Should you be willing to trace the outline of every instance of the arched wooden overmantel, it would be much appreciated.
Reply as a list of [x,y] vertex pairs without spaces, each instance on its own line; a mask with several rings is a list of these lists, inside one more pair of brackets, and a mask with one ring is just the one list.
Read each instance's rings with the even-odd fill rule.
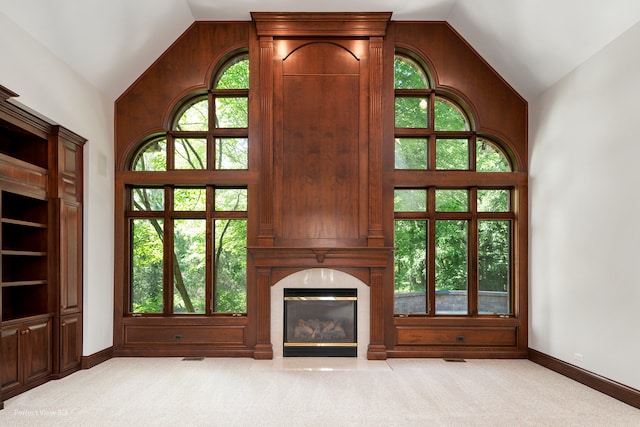
[[[392,249],[384,245],[382,211],[382,176],[372,172],[382,170],[382,86],[369,83],[382,80],[383,40],[391,13],[252,13],[260,46],[260,81],[262,154],[260,215],[257,247],[249,247],[249,253],[256,273],[257,291],[257,341],[253,357],[262,359],[274,357],[270,333],[270,287],[283,277],[301,269],[322,267],[338,269],[353,275],[370,286],[371,323],[368,359],[385,359],[383,297],[383,277],[391,262]],[[294,106],[296,90],[302,96],[315,97],[326,105],[315,110],[314,100]],[[334,91],[318,88],[329,79]],[[320,114],[298,114],[299,109]],[[288,187],[287,182],[296,182],[297,187]]]

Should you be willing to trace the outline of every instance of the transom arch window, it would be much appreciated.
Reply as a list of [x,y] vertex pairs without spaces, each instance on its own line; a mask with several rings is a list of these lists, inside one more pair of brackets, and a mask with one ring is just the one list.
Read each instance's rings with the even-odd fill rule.
[[167,171],[167,141],[166,136],[164,136],[150,138],[146,141],[142,143],[132,157],[130,168],[130,170],[137,171]]
[[210,91],[189,95],[177,106],[165,133],[143,139],[131,157],[130,170],[136,173],[126,187],[126,219],[128,223],[128,289],[125,308],[128,314],[162,316],[185,315],[241,315],[247,311],[246,265],[247,223],[249,204],[247,176],[249,154],[248,125],[249,61],[246,52],[231,57],[217,67]]
[[398,49],[394,62],[395,108],[394,248],[395,315],[454,316],[509,316],[514,314],[514,276],[513,259],[515,214],[513,209],[516,191],[507,174],[515,171],[514,163],[509,154],[496,139],[477,133],[474,128],[475,119],[467,114],[470,109],[430,86],[429,72],[414,56]]

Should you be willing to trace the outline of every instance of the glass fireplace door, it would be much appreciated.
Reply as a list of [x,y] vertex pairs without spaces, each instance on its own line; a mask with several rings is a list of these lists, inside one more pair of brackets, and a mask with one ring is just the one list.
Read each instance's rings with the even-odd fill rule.
[[284,346],[283,353],[284,357],[299,356],[320,356],[357,357],[357,327],[356,323],[357,315],[357,289],[284,289]]

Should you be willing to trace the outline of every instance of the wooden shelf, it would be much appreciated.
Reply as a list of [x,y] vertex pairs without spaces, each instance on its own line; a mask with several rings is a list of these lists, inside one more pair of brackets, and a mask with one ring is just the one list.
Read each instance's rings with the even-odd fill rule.
[[48,252],[36,251],[35,251],[13,250],[2,250],[2,255],[11,256],[27,256],[31,257],[46,256]]
[[14,287],[31,286],[46,285],[48,281],[44,280],[31,280],[27,281],[20,281],[6,282],[2,282],[2,286],[3,288],[8,287]]
[[47,224],[29,221],[20,220],[16,219],[8,218],[2,218],[1,221],[2,223],[25,227],[42,228],[47,228]]
[[48,312],[46,313],[35,313],[30,315],[26,315],[13,318],[9,316],[3,317],[2,322],[3,327],[12,325],[20,323],[36,321],[53,317],[53,313]]
[[45,135],[37,135],[20,127],[5,121],[3,131],[0,135],[0,142],[2,142],[0,150],[0,162],[4,162],[12,164],[21,169],[29,169],[46,174],[48,165],[48,142]]

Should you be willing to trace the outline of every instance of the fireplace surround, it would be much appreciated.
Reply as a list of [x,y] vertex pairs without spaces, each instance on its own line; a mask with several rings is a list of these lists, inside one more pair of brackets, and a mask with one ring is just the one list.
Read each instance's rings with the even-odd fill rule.
[[281,279],[271,287],[270,335],[273,345],[273,357],[284,357],[284,292],[286,288],[331,289],[356,289],[358,301],[356,319],[356,332],[357,338],[356,357],[366,360],[370,339],[370,289],[366,284],[355,277],[339,270],[324,268],[311,268],[295,272]]

